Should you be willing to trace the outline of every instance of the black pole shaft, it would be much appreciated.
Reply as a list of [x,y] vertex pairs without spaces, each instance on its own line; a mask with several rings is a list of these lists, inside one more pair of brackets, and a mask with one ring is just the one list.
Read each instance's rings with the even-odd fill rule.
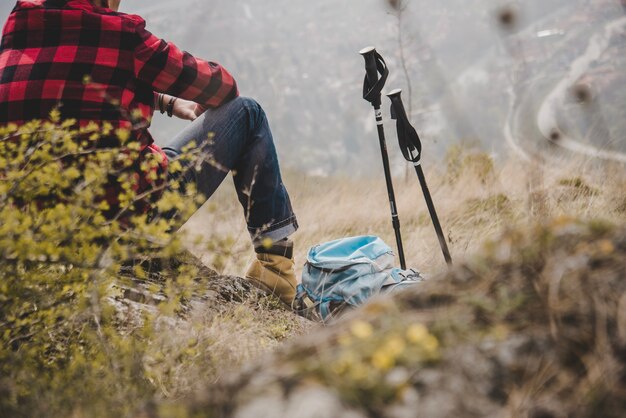
[[423,193],[431,218],[433,222],[444,257],[448,266],[452,266],[452,260],[442,228],[438,218],[430,192],[420,163],[415,164],[415,168]]
[[392,218],[392,224],[394,229],[398,251],[401,267],[404,271],[406,268],[406,264],[402,241],[401,234],[399,217],[397,207],[391,174],[388,154],[385,137],[381,111],[379,106],[374,106],[376,120],[383,164]]
[[422,145],[416,130],[411,125],[402,102],[400,89],[395,89],[387,95],[390,99],[392,103],[392,118],[397,120],[397,129],[399,145],[404,157],[408,161],[412,162],[415,168],[430,215],[445,259],[448,266],[452,266],[452,261],[448,247],[432,199],[421,165]]
[[388,153],[385,138],[381,108],[381,92],[387,79],[388,74],[388,70],[383,58],[376,51],[374,47],[369,47],[359,51],[365,61],[366,76],[364,82],[364,93],[363,98],[372,104],[375,114],[382,159],[391,211],[392,218],[392,222],[395,234],[399,258],[402,270],[406,269],[406,265],[401,236],[400,225],[391,174]]

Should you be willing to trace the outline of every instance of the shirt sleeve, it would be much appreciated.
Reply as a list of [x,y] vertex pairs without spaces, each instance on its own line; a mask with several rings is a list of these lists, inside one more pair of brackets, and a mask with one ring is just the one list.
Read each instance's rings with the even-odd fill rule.
[[136,77],[140,80],[151,85],[153,90],[195,102],[203,108],[215,108],[231,100],[239,95],[236,82],[231,74],[218,63],[202,60],[180,49],[170,42],[165,41],[155,36],[145,29],[145,21],[141,20],[137,27],[139,42],[135,49],[134,60],[134,68]]

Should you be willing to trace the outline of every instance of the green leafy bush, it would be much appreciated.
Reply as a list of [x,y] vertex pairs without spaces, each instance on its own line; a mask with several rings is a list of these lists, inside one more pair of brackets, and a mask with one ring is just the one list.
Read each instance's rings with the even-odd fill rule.
[[[201,201],[192,186],[183,191],[167,190],[160,186],[140,195],[135,191],[137,182],[133,167],[139,155],[139,147],[125,130],[114,131],[110,125],[75,128],[75,120],[61,121],[58,112],[52,112],[48,121],[34,121],[21,127],[9,126],[0,129],[0,416],[124,416],[130,416],[138,401],[150,399],[155,390],[144,360],[158,315],[175,313],[195,289],[197,269],[185,264],[160,263],[157,286],[165,301],[157,309],[144,311],[141,318],[128,318],[110,302],[121,280],[120,270],[130,270],[135,281],[147,278],[146,264],[136,261],[148,259],[175,260],[182,252],[181,240],[172,232],[178,226],[176,219],[188,217]],[[167,220],[136,211],[146,199],[154,201],[160,212],[176,211],[180,216]],[[157,183],[164,178],[154,170],[160,161],[158,156],[149,156],[141,165],[144,174]],[[200,161],[203,155],[195,151],[169,165],[174,173]],[[112,178],[119,180],[118,207],[113,209],[104,197]],[[101,145],[115,138],[110,148]]]

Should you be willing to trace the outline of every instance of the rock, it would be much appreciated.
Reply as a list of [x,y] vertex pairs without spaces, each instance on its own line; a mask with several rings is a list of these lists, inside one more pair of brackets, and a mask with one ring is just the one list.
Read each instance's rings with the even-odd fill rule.
[[363,414],[356,411],[347,409],[338,396],[329,389],[316,385],[295,388],[291,393],[278,396],[274,392],[272,395],[259,397],[244,405],[237,408],[233,415],[236,418],[290,418],[294,417],[305,418],[326,418],[330,417],[345,418],[367,418]]

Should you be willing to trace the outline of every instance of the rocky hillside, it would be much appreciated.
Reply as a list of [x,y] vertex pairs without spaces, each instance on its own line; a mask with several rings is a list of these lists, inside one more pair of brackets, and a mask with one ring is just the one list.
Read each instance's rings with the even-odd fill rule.
[[317,331],[209,389],[190,406],[163,404],[159,417],[300,417],[382,417],[389,418],[430,417],[622,417],[626,409],[626,229],[599,223],[582,223],[566,219],[559,219],[549,224],[523,231],[510,231],[486,246],[481,256],[405,293],[381,297],[329,327]]

